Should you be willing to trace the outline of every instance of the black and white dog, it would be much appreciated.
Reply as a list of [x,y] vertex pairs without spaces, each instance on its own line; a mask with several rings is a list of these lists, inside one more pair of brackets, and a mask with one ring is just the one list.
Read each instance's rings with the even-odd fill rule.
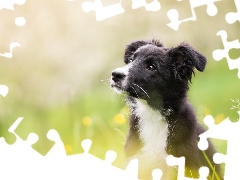
[[[175,168],[167,166],[166,161],[166,157],[171,154],[176,157],[185,156],[185,176],[197,178],[199,176],[198,171],[201,166],[206,166],[210,168],[210,173],[209,177],[212,178],[213,172],[208,163],[201,150],[199,150],[197,144],[199,139],[198,135],[204,132],[204,129],[197,123],[196,116],[192,107],[188,102],[187,97],[187,93],[195,67],[199,72],[204,70],[206,63],[206,58],[186,43],[182,43],[178,46],[174,48],[165,48],[162,43],[156,40],[148,41],[137,41],[130,44],[126,47],[124,58],[125,66],[116,69],[112,72],[111,83],[111,87],[117,92],[127,94],[127,98],[131,111],[129,123],[130,126],[127,139],[125,146],[125,154],[128,159],[138,158],[139,162],[139,177],[143,179],[151,179],[151,173],[153,169],[158,168],[163,170],[163,179],[171,180],[176,178],[176,172]],[[221,176],[219,165],[215,165],[212,158],[215,151],[211,143],[209,147],[205,152],[214,167],[216,172]]]

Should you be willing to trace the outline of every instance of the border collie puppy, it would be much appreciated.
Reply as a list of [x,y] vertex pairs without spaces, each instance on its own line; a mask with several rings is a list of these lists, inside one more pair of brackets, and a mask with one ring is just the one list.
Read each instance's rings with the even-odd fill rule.
[[[204,129],[197,122],[196,116],[192,107],[189,103],[187,97],[187,93],[195,67],[199,71],[203,71],[206,64],[206,58],[186,43],[182,43],[178,46],[173,48],[167,48],[160,42],[156,40],[149,41],[139,41],[133,42],[126,47],[124,58],[125,66],[116,69],[112,72],[111,83],[111,87],[118,93],[123,94],[127,94],[127,100],[131,110],[129,124],[130,126],[125,146],[125,153],[128,160],[135,158],[139,159],[139,178],[144,179],[152,179],[151,173],[153,169],[158,168],[162,169],[163,173],[163,179],[171,180],[176,179],[176,168],[167,166],[166,161],[166,156],[171,155],[178,157],[185,156],[185,176],[195,178],[199,177],[198,171],[200,167],[205,166],[209,167],[210,173],[209,178],[214,177],[213,172],[208,163],[201,150],[199,150],[197,145],[199,138],[199,134],[203,133]],[[220,166],[213,163],[213,155],[215,151],[211,143],[205,152],[216,171],[220,176]]]

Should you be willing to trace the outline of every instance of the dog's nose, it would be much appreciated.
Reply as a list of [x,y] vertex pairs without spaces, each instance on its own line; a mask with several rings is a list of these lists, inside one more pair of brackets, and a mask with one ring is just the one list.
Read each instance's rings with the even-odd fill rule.
[[118,71],[117,72],[116,70],[112,72],[112,79],[114,82],[118,82],[122,80],[126,75],[122,72]]

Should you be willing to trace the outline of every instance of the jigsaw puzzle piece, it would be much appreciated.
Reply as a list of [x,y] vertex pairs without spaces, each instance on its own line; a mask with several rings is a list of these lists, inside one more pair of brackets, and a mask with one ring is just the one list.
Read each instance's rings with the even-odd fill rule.
[[7,95],[9,90],[7,86],[5,85],[0,85],[0,95],[2,95],[4,97]]
[[157,1],[159,0],[154,0],[150,3],[147,3],[146,0],[132,0],[132,9],[136,9],[141,7],[145,7],[146,11],[157,11],[161,9],[161,6],[159,2]]
[[66,152],[65,149],[64,144],[61,139],[58,132],[56,130],[52,129],[50,130],[49,130],[47,134],[47,138],[52,141],[55,142],[55,143],[51,149],[47,152],[46,157],[57,158],[63,157],[66,156]]
[[225,163],[227,158],[226,159],[227,156],[223,154],[219,153],[215,153],[213,157],[213,161],[217,164]]
[[226,14],[225,18],[227,22],[227,23],[232,24],[237,21],[240,21],[240,1],[238,0],[234,0],[236,6],[237,12],[230,12]]
[[82,141],[81,144],[82,147],[84,151],[84,153],[88,153],[92,144],[92,141],[90,139],[86,139]]
[[2,138],[0,139],[1,151],[4,151],[5,153],[6,158],[14,159],[17,158],[32,158],[41,157],[42,155],[33,149],[32,146],[34,144],[38,141],[38,137],[37,134],[33,133],[30,133],[27,138],[26,140],[21,139],[16,133],[15,131],[19,124],[22,122],[23,118],[24,117],[20,117],[10,126],[11,127],[7,130],[14,135],[16,139],[15,143],[10,145],[6,143],[4,138]]
[[206,11],[209,16],[215,16],[218,12],[218,10],[215,4],[214,3],[222,0],[200,0],[202,1],[196,0],[190,0],[191,3],[193,8],[195,8],[200,6],[207,5],[207,9]]
[[213,58],[217,61],[221,60],[223,58],[228,56],[228,52],[232,45],[229,45],[229,42],[227,42],[227,34],[225,30],[222,30],[218,31],[216,35],[218,36],[222,36],[221,37],[224,47],[223,51],[222,49],[220,49],[214,50],[212,54]]
[[14,10],[14,4],[22,5],[27,1],[25,0],[1,0],[0,6],[0,10],[4,8],[6,9],[13,10]]
[[127,170],[123,170],[112,165],[113,161],[116,159],[117,155],[115,151],[109,150],[105,155],[105,160],[103,161],[102,168],[103,168],[102,172],[104,172],[103,177],[108,180],[112,180],[114,176],[114,179],[119,180],[125,179],[128,180],[137,180],[138,178],[138,160],[131,160],[126,169]]
[[[227,118],[220,123],[216,125],[215,123],[214,125],[214,118],[210,115],[209,115],[205,117],[203,121],[209,128],[209,130],[208,130],[203,133],[199,135],[200,141],[199,139],[198,145],[199,149],[204,150],[206,150],[208,147],[208,143],[207,139],[209,138],[213,138],[218,139],[227,140],[227,141],[238,134],[239,134],[240,137],[240,133],[235,132],[234,130],[235,128],[238,132],[240,128],[240,123],[238,122],[232,123],[229,118]],[[223,133],[224,132],[226,133]]]
[[228,155],[226,155],[219,153],[215,153],[213,157],[214,162],[217,164],[225,163],[225,169],[224,176],[224,180],[240,179],[240,174],[238,173],[239,169],[239,166],[235,165],[237,164],[235,163],[240,161],[239,150],[240,152],[239,144],[236,145],[236,141],[235,140],[234,144],[228,145],[227,154]]
[[14,134],[14,135],[18,137],[18,136],[15,132],[16,129],[22,121],[23,119],[23,117],[19,117],[10,127],[8,130],[9,132]]
[[[198,143],[198,148],[201,150],[207,150],[209,145],[208,143],[207,136],[208,135],[202,135],[202,134],[198,137],[200,137],[200,139]],[[207,115],[203,120],[204,124],[206,124],[207,125],[209,129],[214,127],[216,126],[214,120],[213,116],[209,115]]]
[[6,156],[9,152],[10,145],[7,143],[6,142],[4,137],[1,137],[0,140],[0,155],[1,163],[6,161],[7,160],[7,156]]
[[15,24],[18,26],[24,26],[26,23],[26,19],[23,17],[19,17],[15,18]]
[[134,159],[130,161],[127,166],[125,170],[125,172],[127,176],[129,179],[130,180],[135,180],[135,179],[137,180],[138,178],[138,160],[136,159]]
[[117,153],[114,151],[110,150],[106,152],[108,153],[105,154],[105,162],[110,163],[108,164],[112,164],[115,160],[117,156]]
[[101,21],[107,18],[124,13],[124,9],[122,7],[121,2],[120,2],[116,4],[111,5],[103,7],[101,0],[96,0],[93,2],[85,2],[82,4],[82,8],[84,12],[96,11],[96,19],[97,21]]
[[207,176],[209,175],[209,171],[208,167],[202,166],[199,170],[200,177],[198,179],[185,177],[185,157],[175,157],[171,155],[169,155],[166,160],[167,164],[170,166],[178,166],[178,180],[207,180]]
[[14,48],[16,47],[20,47],[20,44],[16,42],[12,42],[10,45],[10,52],[6,52],[3,54],[0,53],[0,57],[1,56],[8,58],[12,58],[13,55],[12,54]]
[[171,22],[167,24],[169,27],[176,31],[178,30],[180,24],[184,22],[191,21],[195,21],[197,18],[194,10],[195,8],[200,6],[207,5],[207,9],[206,11],[209,16],[215,16],[217,14],[218,10],[215,4],[214,3],[220,0],[200,0],[202,1],[196,0],[190,0],[190,3],[192,16],[188,18],[181,20],[179,20],[179,14],[177,10],[176,9],[172,9],[167,12],[167,15],[170,21]]
[[[180,12],[176,9],[170,9],[167,13],[167,15],[170,21],[171,22],[167,24],[169,27],[176,31],[178,30],[180,24],[189,20],[193,20],[193,21],[197,19],[195,18],[197,17],[193,16],[189,18],[186,18],[182,20],[180,20],[179,13]],[[189,7],[188,9],[191,11],[192,16],[193,15],[194,15],[192,11],[192,8],[190,3],[190,1],[188,5]],[[183,6],[183,5],[182,5],[183,1],[176,1],[178,2],[178,6],[182,6]],[[185,3],[184,6],[185,7],[187,6]],[[181,4],[181,5],[179,4],[180,2]],[[186,8],[185,9],[186,11]]]
[[152,172],[152,180],[160,180],[162,177],[162,170],[160,169],[154,169]]
[[[239,154],[240,150],[240,144],[239,140],[240,134],[240,121],[235,122],[231,122],[228,117],[223,121],[217,125],[213,123],[214,120],[212,116],[209,115],[204,118],[204,122],[209,128],[208,130],[200,135],[199,134],[200,139],[199,144],[198,143],[200,149],[204,150],[205,145],[208,145],[207,139],[210,138],[220,139],[223,140],[227,140],[227,151],[226,155],[221,154],[219,153],[215,153],[213,157],[214,162],[218,164],[223,163],[225,163],[225,169],[224,178],[225,180],[240,179],[240,174],[238,173],[239,169],[239,166],[236,166],[236,162],[240,162],[240,158]],[[240,115],[240,111],[238,111],[239,116]]]
[[[76,170],[77,171],[72,173],[75,174],[75,177],[82,177],[79,179],[96,179],[113,180],[111,179],[120,180],[137,180],[138,170],[138,161],[136,160],[132,160],[127,166],[126,170],[123,170],[112,165],[112,162],[116,159],[117,155],[115,151],[109,150],[105,155],[105,160],[103,160],[93,156],[93,155],[89,154],[89,150],[91,146],[92,142],[91,140],[87,139],[86,139],[82,141],[81,145],[84,151],[82,154],[79,154],[67,156],[68,161],[71,165],[75,160]],[[94,174],[93,172],[92,170],[94,170]],[[78,170],[80,169],[81,171]]]
[[234,60],[232,60],[229,56],[229,50],[232,49],[238,49],[240,48],[240,44],[238,39],[230,42],[227,41],[227,32],[225,30],[221,30],[219,31],[218,31],[217,35],[222,37],[221,38],[223,43],[224,49],[218,49],[213,51],[212,55],[215,60],[218,61],[224,58],[228,59],[227,60],[228,65],[230,70],[234,69],[238,69],[238,78],[240,78],[240,57]]

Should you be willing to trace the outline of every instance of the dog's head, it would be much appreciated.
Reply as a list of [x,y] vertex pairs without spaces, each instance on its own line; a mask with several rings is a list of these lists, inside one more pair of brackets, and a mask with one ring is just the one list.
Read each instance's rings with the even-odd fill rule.
[[112,73],[111,82],[111,86],[117,93],[125,93],[132,97],[151,101],[163,99],[170,99],[179,98],[186,95],[188,89],[188,85],[194,73],[194,68],[200,71],[204,70],[206,63],[206,58],[186,43],[182,43],[178,46],[173,48],[166,48],[158,41],[153,40],[149,41],[137,41],[132,43],[126,47],[124,58],[125,66],[115,69]]

